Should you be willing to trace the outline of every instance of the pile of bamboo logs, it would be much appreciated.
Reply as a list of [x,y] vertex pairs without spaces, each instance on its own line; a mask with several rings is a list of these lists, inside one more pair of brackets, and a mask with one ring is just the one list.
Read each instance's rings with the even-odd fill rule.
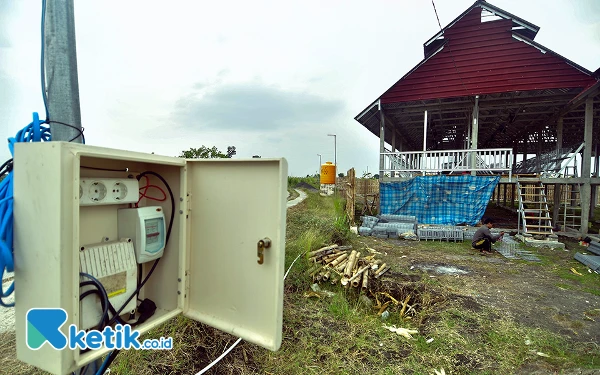
[[335,285],[338,281],[344,287],[362,288],[363,290],[367,290],[370,277],[371,278],[377,279],[389,270],[390,266],[380,260],[376,260],[374,254],[362,257],[360,251],[352,250],[352,246],[346,246],[330,245],[308,253],[307,256],[312,265],[306,273],[312,277],[314,282],[330,282]]

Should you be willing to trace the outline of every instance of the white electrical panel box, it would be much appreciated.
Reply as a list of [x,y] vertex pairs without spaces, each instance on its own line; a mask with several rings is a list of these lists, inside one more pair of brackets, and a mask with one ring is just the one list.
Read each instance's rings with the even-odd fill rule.
[[[89,274],[97,279],[105,287],[110,303],[114,306],[122,306],[137,287],[137,265],[135,257],[133,244],[131,239],[124,239],[119,241],[114,241],[90,245],[81,247],[79,254],[80,271]],[[88,295],[80,301],[80,322],[79,329],[89,329],[97,326],[103,315],[99,298],[94,295]],[[125,308],[124,312],[133,312],[136,307],[136,299],[131,299]],[[82,294],[96,289],[92,286],[85,286],[80,289]],[[89,278],[81,277],[81,282],[89,282]]]
[[166,228],[165,219],[162,207],[156,206],[133,208],[124,208],[118,210],[118,237],[121,238],[125,237],[134,239],[133,243],[137,263],[143,263],[151,261],[161,257],[164,251],[166,235]]
[[[155,261],[137,264],[134,252],[143,247],[150,254],[162,245],[164,232],[164,248],[154,271],[134,301],[149,299],[157,306],[154,314],[135,328],[142,334],[180,315],[193,319],[270,350],[278,350],[281,344],[282,332],[287,182],[287,163],[284,158],[220,159],[186,159],[62,142],[25,142],[14,144],[14,242],[16,299],[15,316],[17,359],[53,374],[67,374],[107,355],[110,348],[87,351],[55,349],[47,342],[37,349],[29,348],[27,338],[27,312],[33,308],[58,308],[67,311],[67,319],[60,329],[67,338],[71,323],[81,329],[96,321],[98,310],[88,311],[85,300],[80,304],[80,297],[85,292],[79,272],[85,269],[103,278],[114,294],[112,298],[131,297],[135,266],[142,268],[142,278],[147,275]],[[114,252],[124,256],[114,268],[93,272],[94,263],[86,263],[85,254],[100,250],[103,246],[115,246]],[[147,194],[140,199],[137,178],[142,175],[149,178],[148,184],[172,191],[173,200]],[[122,212],[134,212],[127,203],[138,203],[134,214],[135,234],[128,235],[132,243],[123,243]],[[88,203],[84,204],[83,186],[90,187],[94,181],[104,181],[106,192],[94,190]],[[134,181],[135,186],[129,185],[124,199],[118,198],[123,191],[112,191],[109,181]],[[164,226],[161,230],[161,215],[145,216],[152,208],[157,215],[156,207],[160,207]],[[112,199],[111,204],[97,204],[108,198]],[[36,228],[36,235],[31,235],[31,228]]]
[[103,205],[112,204],[135,203],[139,200],[139,181],[136,179],[121,178],[123,179],[97,178],[81,179],[79,187],[79,197],[80,205]]

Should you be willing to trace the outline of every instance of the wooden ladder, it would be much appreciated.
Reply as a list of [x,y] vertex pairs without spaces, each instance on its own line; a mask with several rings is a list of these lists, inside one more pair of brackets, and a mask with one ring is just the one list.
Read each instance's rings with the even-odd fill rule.
[[570,185],[570,189],[568,189],[569,185],[563,185],[562,216],[563,227],[569,227],[573,229],[579,229],[581,225],[581,199],[580,192],[581,186],[580,184]]
[[519,203],[519,224],[523,229],[522,234],[550,236],[554,235],[552,221],[549,210],[544,185],[540,182],[526,182],[522,183],[518,179],[516,185]]

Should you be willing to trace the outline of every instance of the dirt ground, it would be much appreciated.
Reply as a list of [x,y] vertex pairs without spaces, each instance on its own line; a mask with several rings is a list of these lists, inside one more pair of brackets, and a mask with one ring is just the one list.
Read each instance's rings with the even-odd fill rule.
[[[436,255],[434,260],[425,253],[411,253],[410,265],[436,276],[445,284],[473,298],[477,303],[494,307],[516,321],[532,327],[541,327],[568,337],[575,341],[588,342],[598,342],[600,338],[600,317],[588,317],[585,313],[600,309],[600,297],[577,289],[566,289],[556,284],[566,283],[544,266],[533,265],[527,262],[517,263],[500,255],[484,256],[474,253],[462,255]],[[466,274],[445,274],[443,269],[438,273],[432,266],[444,266],[448,269],[456,268],[469,272]],[[542,252],[553,252],[566,260],[572,260],[572,251],[557,250],[542,250]],[[600,283],[600,274],[597,279]]]
[[[507,259],[497,252],[484,256],[470,249],[469,242],[455,244],[443,242],[428,243],[399,240],[386,240],[364,237],[365,243],[377,249],[384,249],[387,258],[395,261],[398,274],[392,276],[426,273],[430,278],[434,278],[470,305],[469,309],[475,311],[484,306],[492,307],[509,318],[528,327],[541,328],[557,333],[577,343],[592,343],[597,346],[600,341],[600,275],[587,273],[586,277],[594,284],[587,288],[578,283],[576,274],[569,274],[569,269],[575,265],[573,258],[576,251],[584,251],[576,242],[562,237],[558,239],[566,244],[566,249],[532,249],[544,262],[535,262]],[[505,211],[492,210],[488,213],[503,227],[512,227],[510,217],[506,218]],[[544,374],[544,367],[538,368],[533,364],[522,370],[522,374]],[[600,374],[600,370],[576,372],[571,374]],[[585,267],[579,266],[580,272],[586,272]],[[600,346],[598,346],[598,355],[600,364]]]

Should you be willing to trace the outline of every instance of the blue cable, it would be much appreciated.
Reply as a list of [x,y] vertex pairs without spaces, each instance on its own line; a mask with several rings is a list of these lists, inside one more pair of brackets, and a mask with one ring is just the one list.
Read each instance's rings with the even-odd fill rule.
[[46,118],[45,122],[48,123],[50,119],[47,101],[46,85],[45,78],[45,60],[44,62],[45,54],[45,22],[46,4],[46,0],[42,0],[42,5],[41,31],[41,79],[42,95],[46,114]]
[[[6,177],[0,182],[0,274],[3,278],[5,272],[14,272],[13,229],[13,176],[12,165],[9,160],[6,165],[7,173]],[[9,147],[12,156],[14,156],[14,144],[18,142],[32,142],[51,141],[50,128],[41,122],[37,113],[33,113],[33,122],[28,125],[17,133],[15,137],[8,139]],[[4,299],[12,295],[14,291],[14,280],[5,292],[4,287],[0,287],[0,305],[4,307],[14,307],[14,302],[5,304]]]
[[113,353],[112,351],[111,353],[107,355],[105,359],[102,363],[96,374],[97,375],[103,375],[106,369],[105,368],[106,365],[109,359]]

